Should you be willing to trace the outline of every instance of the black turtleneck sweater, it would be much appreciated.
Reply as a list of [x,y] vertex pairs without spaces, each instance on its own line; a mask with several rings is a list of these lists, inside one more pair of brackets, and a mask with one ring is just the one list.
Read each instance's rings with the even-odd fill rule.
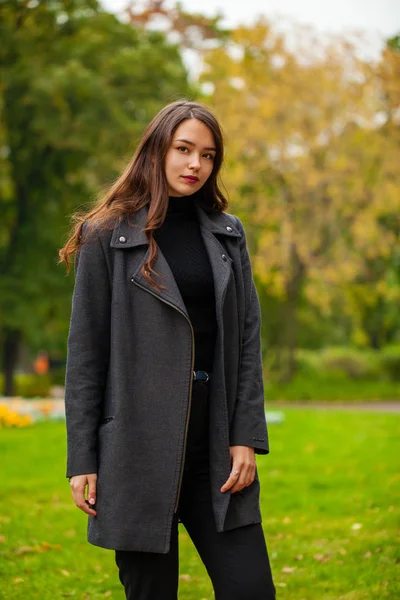
[[194,370],[202,369],[211,373],[212,369],[217,328],[215,309],[215,297],[212,271],[208,256],[201,234],[194,205],[195,200],[194,196],[169,197],[169,203],[165,220],[161,227],[154,232],[154,238],[171,269],[186,307],[191,322],[194,330],[195,342],[195,355]]

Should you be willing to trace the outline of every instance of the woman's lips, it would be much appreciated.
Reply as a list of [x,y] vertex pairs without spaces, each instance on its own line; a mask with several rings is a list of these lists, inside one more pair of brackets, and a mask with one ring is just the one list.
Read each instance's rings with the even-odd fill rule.
[[183,176],[183,178],[187,183],[194,184],[198,182],[200,180],[196,177],[187,176]]

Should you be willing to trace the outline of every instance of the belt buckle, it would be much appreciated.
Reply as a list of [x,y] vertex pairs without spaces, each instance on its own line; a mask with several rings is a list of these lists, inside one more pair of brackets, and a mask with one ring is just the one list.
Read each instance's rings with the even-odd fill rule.
[[[205,371],[199,370],[197,371],[193,371],[193,377],[194,381],[199,381],[204,383],[209,381],[209,374]],[[205,376],[205,378],[204,378],[200,376],[199,378],[198,374],[204,374]]]

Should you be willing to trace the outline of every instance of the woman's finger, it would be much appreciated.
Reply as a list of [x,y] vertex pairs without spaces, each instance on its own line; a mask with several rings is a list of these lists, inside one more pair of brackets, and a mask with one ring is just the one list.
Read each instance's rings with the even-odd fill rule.
[[228,479],[225,483],[221,488],[220,492],[224,492],[228,490],[237,483],[238,480],[240,476],[240,470],[237,466],[232,468],[232,470]]
[[240,476],[234,485],[231,489],[231,493],[236,493],[247,487],[253,483],[255,476],[255,468],[251,465],[246,469],[244,466]]
[[90,474],[92,475],[88,475],[88,500],[91,507],[95,509],[96,499],[96,490],[97,478],[97,474]]
[[78,508],[87,514],[94,516],[97,514],[95,509],[91,508],[88,502],[85,497],[85,490],[88,483],[88,478],[87,474],[82,476],[76,476],[71,479],[72,496],[75,503]]

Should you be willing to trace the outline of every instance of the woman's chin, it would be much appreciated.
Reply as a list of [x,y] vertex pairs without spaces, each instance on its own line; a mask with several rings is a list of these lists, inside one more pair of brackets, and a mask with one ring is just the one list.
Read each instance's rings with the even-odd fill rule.
[[173,189],[169,188],[169,196],[177,197],[188,196],[194,194],[198,189],[198,187],[195,188],[191,185],[183,184],[178,187]]

